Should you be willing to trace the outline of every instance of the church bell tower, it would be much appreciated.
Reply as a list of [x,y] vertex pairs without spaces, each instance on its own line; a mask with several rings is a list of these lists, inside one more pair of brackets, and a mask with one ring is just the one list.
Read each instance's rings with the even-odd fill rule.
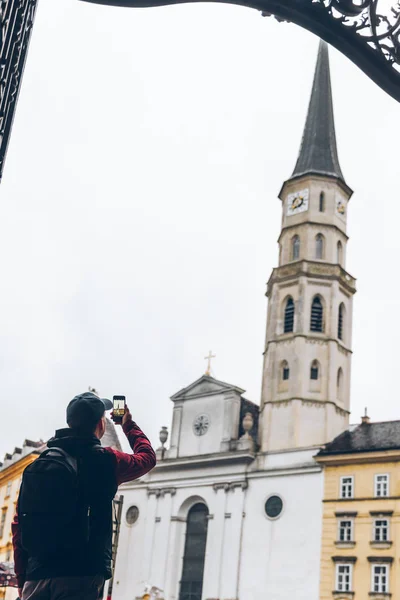
[[260,444],[263,451],[274,451],[309,447],[321,445],[334,438],[348,426],[349,415],[352,329],[352,301],[355,290],[355,279],[346,272],[347,222],[347,210],[352,191],[345,182],[339,163],[337,151],[330,77],[328,48],[325,42],[320,42],[311,96],[299,155],[292,176],[283,184],[279,197],[282,202],[282,225],[279,240],[279,266],[274,268],[267,285],[268,309],[262,387],[262,423]]

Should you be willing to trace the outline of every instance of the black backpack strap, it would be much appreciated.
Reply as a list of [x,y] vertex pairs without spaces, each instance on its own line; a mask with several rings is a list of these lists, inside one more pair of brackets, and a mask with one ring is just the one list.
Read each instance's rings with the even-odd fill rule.
[[46,458],[55,460],[57,462],[62,462],[69,470],[75,474],[79,473],[78,472],[78,465],[77,460],[64,450],[58,447],[51,447],[42,452],[39,459]]

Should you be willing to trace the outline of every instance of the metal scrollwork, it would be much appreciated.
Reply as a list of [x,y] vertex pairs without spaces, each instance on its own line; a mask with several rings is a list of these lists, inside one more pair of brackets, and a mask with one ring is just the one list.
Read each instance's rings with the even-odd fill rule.
[[0,180],[3,172],[4,163],[17,101],[30,37],[33,25],[37,0],[0,0],[0,40],[1,44],[0,51]]
[[400,0],[390,10],[388,15],[380,14],[378,8],[379,0],[362,0],[361,4],[356,4],[350,0],[324,0],[321,2],[332,18],[338,20],[344,27],[348,27],[366,43],[377,52],[400,74]]
[[[314,33],[343,53],[367,74],[373,81],[400,103],[400,0],[394,0],[394,6],[385,12],[382,6],[386,0],[210,0],[219,3],[229,3],[238,4],[261,11],[263,16],[273,16],[280,22],[292,22]],[[118,6],[149,7],[190,2],[194,2],[198,0],[83,0],[88,2]]]

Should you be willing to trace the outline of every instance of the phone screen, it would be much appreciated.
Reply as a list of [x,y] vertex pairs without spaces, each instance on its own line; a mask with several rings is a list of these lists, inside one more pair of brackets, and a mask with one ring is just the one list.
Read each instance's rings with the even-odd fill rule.
[[116,421],[122,421],[125,411],[126,400],[125,396],[114,396],[113,399],[113,420]]

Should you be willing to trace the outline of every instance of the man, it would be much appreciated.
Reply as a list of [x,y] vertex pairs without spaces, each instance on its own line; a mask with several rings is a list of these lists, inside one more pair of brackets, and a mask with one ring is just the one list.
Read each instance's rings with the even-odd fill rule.
[[[105,411],[112,409],[112,402],[87,391],[75,397],[69,404],[66,412],[68,428],[58,430],[48,443],[48,456],[37,459],[31,466],[36,468],[33,487],[29,488],[28,477],[25,472],[19,499],[21,507],[38,493],[38,469],[50,467],[58,462],[58,469],[63,458],[75,465],[75,472],[71,466],[69,474],[74,473],[77,483],[78,510],[70,525],[59,534],[55,532],[64,515],[56,513],[58,502],[62,504],[65,494],[70,493],[71,486],[63,484],[60,489],[63,497],[53,504],[52,497],[57,491],[53,472],[51,482],[41,486],[47,488],[40,491],[44,506],[48,501],[49,515],[44,514],[44,522],[41,535],[33,535],[33,542],[40,550],[26,551],[26,513],[18,510],[12,525],[15,569],[18,582],[20,599],[26,600],[97,600],[101,595],[105,580],[111,578],[112,510],[112,501],[119,485],[138,478],[152,469],[156,463],[155,454],[148,439],[133,420],[127,406],[122,422],[122,428],[134,453],[128,454],[109,448],[101,447],[100,440],[104,434],[106,425]],[[56,544],[50,545],[51,535]],[[48,552],[42,550],[49,543]]]

